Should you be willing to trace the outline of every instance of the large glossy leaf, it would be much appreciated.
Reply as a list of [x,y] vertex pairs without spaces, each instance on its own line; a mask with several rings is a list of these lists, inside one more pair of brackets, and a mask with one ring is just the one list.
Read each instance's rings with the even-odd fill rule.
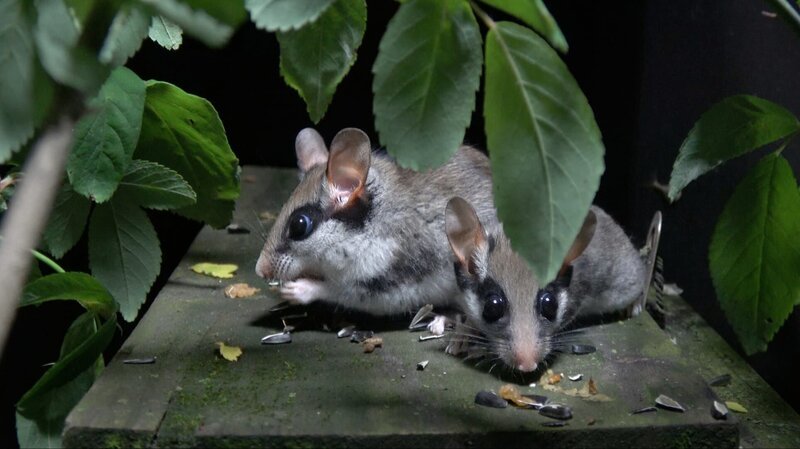
[[494,192],[498,214],[514,247],[530,264],[534,273],[542,283],[553,280],[589,209],[603,171],[603,145],[591,108],[576,82],[553,49],[531,30],[512,23],[500,22],[487,34],[484,116],[493,177]]
[[108,76],[109,68],[100,62],[91,49],[80,45],[78,25],[63,0],[35,0],[37,21],[34,27],[34,40],[42,66],[52,78],[60,83],[78,90],[89,96],[94,95]]
[[55,300],[76,300],[86,309],[104,317],[109,317],[116,309],[115,301],[107,289],[96,279],[85,273],[75,272],[49,274],[31,282],[26,285],[20,302],[20,306],[36,305]]
[[257,27],[269,31],[286,31],[299,28],[315,20],[337,0],[245,0],[245,7],[249,11],[251,19]]
[[34,129],[34,65],[35,57],[32,37],[28,20],[25,14],[22,0],[0,0],[0,163],[4,162],[30,138]]
[[143,210],[133,203],[115,198],[109,202],[96,207],[90,219],[89,232],[89,263],[92,273],[111,293],[119,305],[123,318],[127,321],[133,321],[136,317],[139,309],[146,299],[146,295],[159,272],[161,261],[161,252],[157,235],[150,221]]
[[194,204],[196,200],[196,195],[189,184],[176,172],[168,168],[154,162],[138,160],[134,160],[120,183],[117,194],[123,196],[127,201],[131,201],[143,207],[160,210],[173,209]]
[[183,41],[183,32],[181,28],[164,17],[158,16],[153,16],[149,31],[149,38],[164,48],[170,50],[177,50],[181,45]]
[[700,117],[681,146],[671,174],[669,196],[672,201],[676,200],[682,190],[693,180],[724,162],[800,131],[800,123],[792,113],[777,104],[749,95],[737,95],[729,97],[714,105]]
[[138,0],[143,4],[149,6],[153,14],[163,16],[180,27],[188,34],[200,40],[210,46],[219,47],[226,43],[239,23],[246,17],[241,0]]
[[119,9],[112,22],[105,41],[99,55],[100,61],[115,67],[124,65],[126,61],[138,51],[143,41],[147,37],[151,22],[151,17],[147,10],[137,3],[126,3]]
[[78,242],[85,228],[91,206],[91,202],[84,197],[74,191],[70,183],[65,183],[56,198],[50,218],[43,237],[44,243],[49,253],[56,258],[60,258]]
[[89,107],[96,112],[81,119],[76,126],[73,148],[67,164],[67,174],[75,191],[99,203],[106,201],[112,196],[127,169],[130,162],[140,134],[145,98],[145,83],[129,69],[121,67],[113,72],[100,91],[97,97],[91,101]]
[[427,169],[443,164],[461,145],[475,105],[475,96],[479,85],[481,69],[481,38],[477,24],[468,4],[462,0],[412,0],[403,4],[390,22],[380,44],[379,52],[373,68],[375,76],[373,85],[375,122],[381,141],[402,166],[418,169]]
[[169,83],[150,81],[148,84],[142,134],[135,154],[136,158],[153,161],[177,171],[190,185],[197,195],[197,203],[175,211],[191,219],[203,221],[217,228],[227,225],[231,219],[235,201],[239,194],[238,161],[227,141],[223,126],[213,106],[206,100],[188,93]]
[[[18,413],[29,418],[37,418],[45,422],[52,422],[56,416],[61,415],[65,416],[83,393],[81,392],[71,405],[64,403],[53,403],[53,395],[56,389],[74,380],[87,371],[96,372],[96,364],[98,359],[111,340],[117,325],[116,317],[108,320],[92,335],[62,357],[49,369],[45,373],[30,390],[25,393],[17,404]],[[63,394],[69,393],[75,395],[76,391],[70,389],[70,391],[64,391]],[[60,408],[52,408],[55,404]]]
[[361,43],[366,26],[366,4],[364,0],[339,0],[324,12],[315,22],[295,31],[282,32],[277,34],[280,47],[280,70],[287,84],[296,89],[305,101],[310,118],[315,124],[323,117],[338,85],[356,60],[357,50]]
[[746,352],[750,354],[765,350],[768,343],[786,319],[794,306],[800,302],[800,219],[800,194],[789,163],[778,154],[770,154],[761,160],[736,188],[719,218],[712,236],[709,252],[709,267],[720,304]]
[[568,44],[559,27],[542,0],[480,0],[483,2],[522,20],[540,34],[546,38],[553,47],[564,53],[568,52]]

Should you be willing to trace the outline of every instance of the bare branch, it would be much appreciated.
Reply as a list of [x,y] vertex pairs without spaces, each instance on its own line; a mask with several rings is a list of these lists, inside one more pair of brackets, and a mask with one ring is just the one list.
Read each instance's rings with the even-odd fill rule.
[[18,184],[0,228],[0,273],[0,332],[0,356],[1,356],[17,310],[20,295],[28,275],[31,262],[31,250],[36,247],[49,217],[61,181],[72,140],[75,118],[71,116],[64,116],[56,123],[49,127],[36,143],[24,167],[24,176]]

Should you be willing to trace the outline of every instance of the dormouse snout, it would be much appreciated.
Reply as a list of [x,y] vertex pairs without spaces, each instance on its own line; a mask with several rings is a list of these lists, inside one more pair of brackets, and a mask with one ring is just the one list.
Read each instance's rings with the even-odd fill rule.
[[270,262],[270,258],[266,257],[263,251],[262,251],[258,259],[255,267],[255,271],[258,276],[265,279],[270,279],[274,277],[272,271],[272,267]]

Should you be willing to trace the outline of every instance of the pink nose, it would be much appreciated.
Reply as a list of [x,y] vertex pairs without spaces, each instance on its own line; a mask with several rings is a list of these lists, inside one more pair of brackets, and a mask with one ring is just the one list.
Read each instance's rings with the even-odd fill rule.
[[531,351],[515,351],[513,357],[514,367],[518,370],[524,372],[530,372],[535,371],[538,365],[536,360],[537,358],[535,354]]

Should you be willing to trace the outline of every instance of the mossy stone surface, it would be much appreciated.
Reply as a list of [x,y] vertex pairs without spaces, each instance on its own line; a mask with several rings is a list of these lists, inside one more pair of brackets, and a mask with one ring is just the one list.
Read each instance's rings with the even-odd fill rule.
[[[707,387],[708,371],[686,361],[689,353],[695,360],[703,358],[704,341],[672,342],[648,315],[587,328],[577,339],[598,348],[590,355],[559,354],[552,362],[551,370],[567,375],[583,373],[582,381],[561,380],[558,391],[544,390],[537,376],[523,376],[468,362],[444,354],[444,340],[418,341],[419,334],[405,330],[410,316],[388,321],[334,313],[322,306],[269,313],[280,300],[253,271],[270,219],[259,222],[258,215],[266,211],[276,214],[297,181],[293,170],[246,167],[242,175],[243,193],[234,216],[237,223],[253,231],[249,234],[230,234],[223,230],[203,229],[157,299],[94,386],[68,417],[64,441],[70,447],[102,446],[149,447],[192,446],[246,447],[259,446],[296,448],[311,447],[438,446],[511,447],[532,446],[610,447],[631,446],[674,447],[735,447],[740,443],[737,416],[721,422],[710,416],[711,401],[724,394]],[[515,383],[522,392],[542,395],[572,408],[574,417],[562,428],[543,427],[549,419],[531,410],[514,408],[494,409],[473,404],[479,390],[497,390],[505,383]],[[337,338],[335,331],[347,321],[376,332],[384,346],[366,354],[361,345]],[[192,272],[188,267],[199,262],[234,263],[240,267],[233,279],[219,280]],[[261,345],[261,336],[282,331],[281,316],[305,312],[309,317],[291,319],[293,342],[281,345]],[[658,394],[670,395],[687,409],[683,414],[664,410],[634,416],[629,412],[652,404]],[[590,377],[610,402],[595,402],[566,394],[562,391],[583,387]],[[249,299],[229,299],[223,295],[224,287],[242,281],[263,290]],[[218,341],[243,348],[243,354],[235,363],[222,359],[215,349]],[[156,356],[158,361],[150,365],[124,365],[123,359]],[[769,420],[772,405],[753,410]],[[785,415],[787,425],[797,426],[796,416]],[[415,369],[421,360],[430,360],[425,371]],[[709,356],[718,357],[724,350],[713,347]],[[762,380],[750,387],[769,390]]]

